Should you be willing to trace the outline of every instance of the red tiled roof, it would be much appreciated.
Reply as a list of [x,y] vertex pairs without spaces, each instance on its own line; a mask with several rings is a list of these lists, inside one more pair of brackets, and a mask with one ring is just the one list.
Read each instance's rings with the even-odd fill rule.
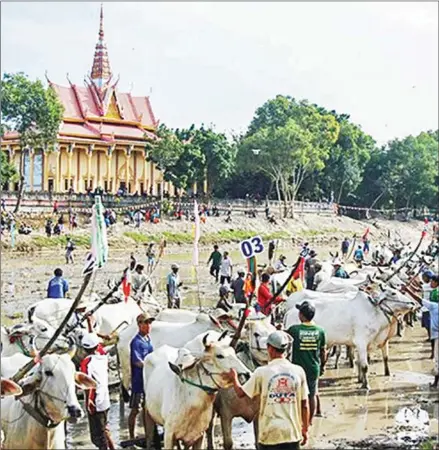
[[[91,85],[85,86],[72,85],[67,87],[51,83],[51,86],[57,94],[64,108],[64,119],[89,119],[104,118],[106,115],[101,113],[96,102],[100,100],[93,94]],[[148,97],[134,97],[127,93],[121,93],[115,90],[115,95],[118,106],[124,116],[120,123],[126,122],[139,122],[142,126],[155,128],[156,122]],[[113,90],[113,87],[107,88]]]

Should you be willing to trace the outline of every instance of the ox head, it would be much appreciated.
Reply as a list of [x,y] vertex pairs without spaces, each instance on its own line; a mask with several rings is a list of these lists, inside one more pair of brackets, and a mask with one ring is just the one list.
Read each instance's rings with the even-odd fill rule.
[[218,339],[213,342],[209,340],[209,333],[206,333],[202,339],[203,350],[199,352],[191,351],[185,348],[179,350],[179,354],[175,364],[170,363],[171,369],[181,377],[190,377],[193,370],[196,377],[200,377],[203,385],[216,389],[221,389],[230,387],[231,383],[227,373],[232,369],[236,370],[240,377],[247,379],[250,374],[248,370],[245,366],[237,357],[235,351],[230,345],[230,341],[223,333]]
[[419,303],[395,289],[391,287],[380,284],[381,294],[377,298],[378,304],[382,304],[387,306],[392,312],[395,317],[399,317],[409,312],[417,310],[420,306]]
[[256,320],[247,320],[247,321],[244,327],[244,332],[241,337],[248,345],[251,356],[261,365],[267,364],[269,360],[267,348],[267,339],[269,335],[277,329],[271,324],[269,316],[267,318]]
[[66,419],[74,423],[78,421],[84,414],[77,397],[75,386],[84,389],[92,389],[97,387],[96,382],[86,374],[80,372],[76,372],[75,367],[71,359],[74,355],[76,348],[72,345],[67,353],[61,355],[55,354],[45,355],[22,382],[22,387],[24,395],[28,395],[34,393],[38,393],[39,397],[40,406],[45,415],[56,423],[60,422]]
[[14,396],[21,395],[22,393],[22,388],[17,384],[11,380],[3,378],[1,378],[1,397],[9,396],[13,395]]

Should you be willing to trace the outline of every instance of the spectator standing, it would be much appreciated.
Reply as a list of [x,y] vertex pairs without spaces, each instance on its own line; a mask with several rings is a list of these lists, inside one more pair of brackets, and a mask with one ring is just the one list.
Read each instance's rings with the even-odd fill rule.
[[65,254],[66,264],[67,264],[71,263],[72,265],[74,263],[73,252],[75,249],[76,248],[74,243],[69,236],[67,239],[67,243],[65,248],[66,252]]
[[166,288],[167,288],[168,304],[168,308],[180,308],[181,304],[181,300],[180,296],[179,289],[182,285],[178,272],[179,272],[179,266],[176,264],[171,264],[171,273],[168,274]]
[[326,336],[324,330],[313,322],[315,313],[315,309],[313,305],[306,301],[296,307],[299,311],[299,319],[302,324],[291,326],[287,331],[293,339],[293,343],[292,362],[302,367],[305,373],[309,392],[309,423],[311,426],[316,407],[316,396],[318,392],[318,382],[319,376],[323,374],[327,358],[326,345]]
[[305,263],[306,279],[306,288],[311,290],[313,288],[315,275],[316,273],[316,264],[318,261],[317,257],[317,253],[313,250],[312,249],[309,253],[309,257],[306,261]]
[[220,277],[220,284],[223,285],[226,281],[230,286],[233,267],[232,261],[227,251],[226,250],[223,254],[222,260],[221,261],[219,273]]
[[247,303],[245,295],[245,282],[244,278],[246,273],[242,270],[238,270],[238,275],[236,279],[232,281],[231,287],[233,291],[234,297],[236,303],[242,303],[246,304]]
[[350,244],[350,240],[349,242],[348,238],[345,238],[342,242],[341,246],[342,256],[345,259],[347,257],[349,250]]
[[155,319],[151,317],[146,313],[142,313],[137,318],[138,332],[132,340],[130,344],[131,383],[131,389],[130,406],[131,410],[128,419],[128,426],[130,439],[135,439],[135,431],[136,419],[139,412],[140,408],[144,409],[143,367],[146,356],[153,351],[153,346],[149,335],[152,323]]
[[152,272],[154,267],[156,254],[155,255],[154,243],[150,243],[148,246],[146,253],[147,259],[147,271],[150,275]]
[[80,365],[80,370],[94,380],[97,384],[96,389],[86,390],[86,406],[89,424],[90,435],[92,443],[100,450],[112,450],[116,448],[112,439],[109,428],[108,419],[108,414],[110,407],[110,402],[108,376],[108,358],[106,354],[98,350],[100,340],[96,334],[92,333],[86,333],[82,339],[81,344],[87,356],[82,361]]
[[207,264],[211,263],[210,270],[210,275],[214,277],[215,277],[215,281],[218,282],[219,273],[221,265],[222,260],[222,256],[219,250],[219,249],[218,245],[214,245],[214,248],[208,259]]
[[234,389],[238,397],[258,398],[259,404],[258,429],[257,442],[259,450],[295,450],[300,448],[300,444],[305,445],[308,438],[308,419],[309,415],[308,404],[308,389],[305,372],[301,367],[288,361],[285,355],[290,344],[290,339],[284,331],[276,331],[267,337],[267,349],[270,361],[267,365],[259,367],[255,370],[248,381],[242,386],[238,380],[237,372],[232,368],[228,374],[233,384]]
[[58,268],[54,272],[54,276],[49,282],[47,292],[47,298],[65,298],[69,288],[68,282],[63,277],[63,273],[62,269]]

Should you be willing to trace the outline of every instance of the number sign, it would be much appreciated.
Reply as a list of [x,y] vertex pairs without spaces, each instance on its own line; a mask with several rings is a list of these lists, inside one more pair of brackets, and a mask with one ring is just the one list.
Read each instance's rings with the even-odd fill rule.
[[243,256],[247,259],[252,257],[257,254],[262,253],[264,250],[264,246],[262,241],[260,237],[259,236],[255,236],[255,237],[245,240],[240,243],[240,249]]

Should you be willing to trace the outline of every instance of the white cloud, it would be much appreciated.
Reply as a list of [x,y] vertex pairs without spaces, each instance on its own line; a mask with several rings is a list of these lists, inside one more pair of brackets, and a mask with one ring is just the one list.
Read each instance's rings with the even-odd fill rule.
[[[184,126],[194,122],[215,123],[220,130],[244,130],[257,107],[269,98],[279,93],[305,98],[337,111],[347,113],[368,132],[381,142],[394,137],[417,133],[428,128],[438,128],[438,3],[214,3],[105,3],[105,31],[113,72],[121,74],[120,89],[129,89],[133,82],[135,94],[148,95],[151,86],[153,106],[158,117],[171,126]],[[2,3],[2,71],[23,71],[34,77],[43,77],[46,68],[52,81],[64,84],[67,71],[74,82],[79,83],[90,69],[98,28],[99,4],[85,3]]]

